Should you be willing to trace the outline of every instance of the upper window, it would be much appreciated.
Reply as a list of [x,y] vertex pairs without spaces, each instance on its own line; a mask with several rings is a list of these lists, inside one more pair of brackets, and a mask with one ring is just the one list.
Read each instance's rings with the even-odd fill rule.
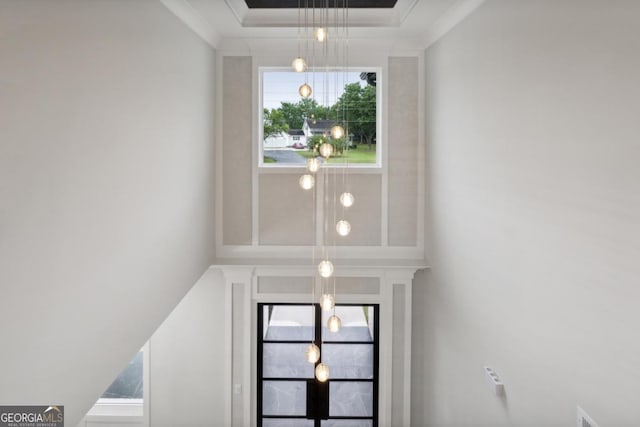
[[[352,68],[348,70],[333,69],[302,73],[281,69],[261,69],[261,96],[259,136],[259,166],[304,166],[308,158],[318,156],[317,147],[325,141],[334,145],[334,155],[329,160],[329,165],[342,166],[380,166],[381,157],[379,137],[380,131],[379,69],[364,68],[360,69]],[[336,139],[331,136],[331,128],[336,125],[342,126],[346,132],[344,136]],[[311,86],[311,95],[305,98],[300,95],[299,88],[305,84]]]

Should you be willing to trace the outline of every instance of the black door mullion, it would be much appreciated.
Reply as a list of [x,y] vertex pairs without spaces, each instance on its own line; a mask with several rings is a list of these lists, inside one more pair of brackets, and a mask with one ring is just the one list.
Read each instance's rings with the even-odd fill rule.
[[[315,321],[314,322],[314,343],[320,348],[320,359],[314,364],[314,377],[312,381],[315,382],[318,389],[318,398],[316,402],[316,416],[314,419],[314,427],[321,427],[321,420],[324,416],[329,414],[329,386],[328,382],[320,392],[320,384],[315,377],[315,369],[322,361],[323,354],[322,341],[322,310],[319,304],[314,304]],[[326,404],[322,406],[321,402],[325,402]]]
[[258,377],[256,394],[257,402],[257,410],[258,414],[257,419],[257,427],[262,427],[263,423],[263,361],[263,336],[264,332],[263,315],[263,304],[258,303],[258,313],[257,318],[258,322],[257,335],[257,377]]

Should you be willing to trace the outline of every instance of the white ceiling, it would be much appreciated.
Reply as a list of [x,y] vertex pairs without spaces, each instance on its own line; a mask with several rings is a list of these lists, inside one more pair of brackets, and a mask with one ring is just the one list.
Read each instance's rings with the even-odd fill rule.
[[[192,29],[216,48],[223,48],[227,45],[233,45],[234,41],[257,39],[264,41],[270,39],[277,40],[298,38],[298,9],[248,9],[244,0],[162,0],[160,1]],[[451,29],[459,22],[475,10],[485,0],[398,0],[394,9],[350,9],[349,16],[350,39],[373,39],[401,41],[409,46],[425,48]]]

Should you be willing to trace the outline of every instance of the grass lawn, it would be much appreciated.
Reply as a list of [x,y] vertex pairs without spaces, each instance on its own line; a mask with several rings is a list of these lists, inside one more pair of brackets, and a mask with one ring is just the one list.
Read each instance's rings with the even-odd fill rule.
[[[365,146],[359,146],[358,148],[349,150],[346,156],[333,156],[329,159],[329,163],[337,164],[344,163],[367,163],[376,164],[376,150],[374,145],[370,150]],[[305,150],[303,151],[297,151],[298,154],[306,158],[314,157],[310,151]]]
[[263,163],[276,163],[275,159],[271,158],[272,157],[263,156]]

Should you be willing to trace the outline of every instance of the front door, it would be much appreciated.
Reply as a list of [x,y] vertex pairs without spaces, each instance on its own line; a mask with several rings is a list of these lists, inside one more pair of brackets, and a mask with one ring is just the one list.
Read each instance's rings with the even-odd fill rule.
[[[327,320],[334,312],[323,312],[319,305],[303,304],[258,304],[257,411],[257,427],[378,427],[378,334],[378,305],[336,305],[335,314],[342,320],[342,326],[338,332],[331,332],[327,327]],[[306,361],[306,349],[313,341],[320,349],[321,358],[315,365]],[[314,369],[321,362],[329,366],[330,376],[327,382],[321,383],[315,378]]]

